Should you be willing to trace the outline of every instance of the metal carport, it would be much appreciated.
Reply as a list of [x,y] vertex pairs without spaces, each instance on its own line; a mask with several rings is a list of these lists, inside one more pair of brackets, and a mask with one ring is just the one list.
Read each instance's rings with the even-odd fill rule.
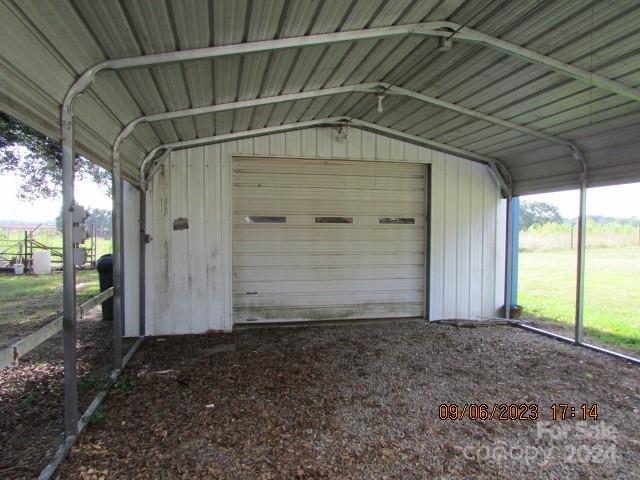
[[[465,0],[248,1],[201,0],[160,2],[67,0],[54,2],[4,0],[0,9],[0,73],[2,110],[63,143],[65,265],[72,266],[73,158],[76,151],[112,171],[114,181],[115,327],[115,368],[121,369],[122,274],[122,178],[143,190],[155,160],[170,150],[322,125],[349,125],[457,155],[487,165],[501,184],[504,197],[572,188],[581,190],[576,305],[576,342],[581,344],[586,188],[640,180],[640,5],[632,0],[597,2],[568,0],[528,2]],[[64,281],[66,433],[71,443],[78,432],[75,368],[75,273],[66,267]],[[506,299],[510,298],[510,251],[506,251]],[[511,247],[511,216],[508,209],[507,247]],[[378,114],[376,98],[383,104],[384,114]]]

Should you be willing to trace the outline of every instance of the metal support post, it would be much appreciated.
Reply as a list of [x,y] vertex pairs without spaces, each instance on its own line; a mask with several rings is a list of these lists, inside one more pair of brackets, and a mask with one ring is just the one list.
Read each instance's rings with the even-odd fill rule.
[[586,206],[587,184],[586,178],[583,178],[580,189],[580,199],[578,225],[577,240],[577,270],[576,293],[575,324],[575,344],[582,344],[584,339],[584,288],[585,266],[586,242]]
[[123,184],[119,155],[114,151],[112,169],[113,193],[113,256],[114,316],[113,322],[114,370],[121,370],[122,366],[122,341],[123,323],[124,317],[123,312],[124,308],[123,291],[124,284],[122,255],[123,253],[123,212],[122,208]]
[[140,211],[139,215],[140,219],[139,256],[139,336],[144,336],[146,332],[145,323],[146,314],[145,310],[146,306],[145,291],[145,276],[146,260],[145,256],[146,252],[146,191],[142,189],[139,190],[140,200]]
[[78,432],[77,368],[77,353],[76,349],[77,339],[76,292],[76,280],[74,260],[73,227],[74,192],[74,158],[73,135],[73,116],[71,112],[70,104],[64,104],[61,111],[61,135],[63,178],[63,306],[64,358],[64,420],[66,437],[75,437]]
[[516,196],[512,200],[511,219],[512,217],[512,237],[511,242],[512,246],[511,255],[512,262],[511,267],[512,276],[511,281],[511,290],[510,299],[511,305],[518,305],[518,283],[519,261],[519,242],[520,220],[520,198]]
[[504,306],[505,310],[504,315],[504,319],[510,319],[511,315],[511,306],[512,272],[513,225],[513,218],[512,214],[513,204],[513,198],[510,193],[506,199],[507,204],[506,213],[506,238],[505,261],[505,279],[504,302]]

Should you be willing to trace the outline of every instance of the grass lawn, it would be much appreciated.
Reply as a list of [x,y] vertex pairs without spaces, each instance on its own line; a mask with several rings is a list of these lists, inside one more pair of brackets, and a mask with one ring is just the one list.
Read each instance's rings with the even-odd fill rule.
[[[588,249],[586,259],[585,310],[585,333],[593,339],[607,343],[640,350],[640,246],[630,247]],[[565,250],[563,251],[531,252],[520,252],[519,271],[518,303],[523,305],[526,316],[574,325],[575,301],[576,251]]]
[[[0,275],[0,345],[6,344],[10,340],[29,333],[39,326],[46,319],[62,311],[62,273],[55,273],[48,275]],[[78,303],[82,303],[99,293],[98,275],[95,270],[77,272],[77,297]]]

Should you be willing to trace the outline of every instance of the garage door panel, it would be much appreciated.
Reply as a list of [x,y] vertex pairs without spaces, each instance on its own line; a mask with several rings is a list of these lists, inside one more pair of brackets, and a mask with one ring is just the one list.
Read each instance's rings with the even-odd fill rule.
[[272,187],[280,186],[285,187],[334,188],[349,188],[377,190],[413,190],[424,191],[424,180],[423,176],[407,177],[391,177],[343,175],[338,176],[325,174],[305,175],[278,173],[244,173],[241,178],[235,177],[233,186]]
[[328,188],[317,189],[305,187],[294,187],[238,186],[233,189],[234,198],[238,200],[252,199],[269,200],[315,200],[320,196],[332,199],[336,201],[381,202],[390,202],[417,203],[422,204],[423,191],[415,190],[404,191],[400,190],[341,188]]
[[251,236],[262,241],[340,241],[350,241],[365,242],[372,238],[378,241],[397,241],[402,242],[413,241],[419,249],[423,248],[422,241],[424,237],[422,227],[389,229],[358,227],[351,225],[328,225],[324,228],[306,227],[291,227],[283,225],[279,228],[250,225],[236,227],[238,234],[243,238]]
[[234,268],[248,267],[301,266],[311,267],[320,266],[341,266],[358,265],[365,266],[374,264],[379,265],[407,266],[416,265],[422,268],[424,264],[423,254],[409,253],[365,254],[366,253],[344,254],[322,253],[300,254],[287,252],[283,253],[275,253],[271,252],[267,254],[246,253],[242,254],[234,254],[233,259]]
[[372,304],[364,306],[359,304],[348,306],[331,306],[302,308],[234,308],[234,317],[236,323],[277,322],[289,321],[336,320],[348,320],[370,318],[401,318],[422,316],[423,304],[420,302],[411,304],[403,303]]
[[251,173],[272,173],[311,176],[319,174],[324,175],[343,175],[364,176],[393,178],[394,177],[403,177],[424,178],[424,165],[408,163],[393,163],[337,160],[283,159],[266,158],[262,159],[248,159],[234,158],[234,172],[236,176]]
[[234,305],[241,307],[319,307],[330,305],[338,306],[351,305],[397,303],[420,303],[423,298],[423,290],[388,291],[359,292],[309,293],[303,297],[297,293],[289,293],[277,295],[258,294],[254,295],[234,294]]
[[[424,165],[324,160],[234,158],[233,179],[233,287],[234,321],[238,323],[310,320],[329,320],[363,318],[412,317],[422,315],[424,310],[425,258],[425,218]],[[347,224],[328,218],[316,224],[316,217],[348,217]]]
[[298,280],[302,281],[311,280],[348,280],[381,279],[393,280],[398,279],[421,279],[424,272],[422,265],[399,266],[393,265],[382,266],[361,264],[347,267],[341,266],[319,266],[311,268],[307,266],[277,267],[235,267],[234,272],[234,278],[235,282],[262,281]]
[[306,202],[294,201],[287,199],[273,199],[267,204],[259,199],[234,199],[233,208],[234,213],[257,215],[266,215],[270,213],[276,215],[295,214],[299,213],[330,216],[374,215],[400,217],[414,217],[423,214],[424,203],[414,202],[410,203],[404,202],[386,202],[338,201],[332,200],[323,195],[316,200]]
[[234,242],[234,249],[236,253],[328,253],[334,253],[338,252],[346,254],[351,253],[357,254],[361,253],[374,254],[411,253],[423,254],[423,249],[422,245],[418,246],[416,242],[408,241],[366,241],[362,242],[350,241],[248,241],[238,240]]
[[263,282],[251,281],[244,282],[240,281],[234,282],[233,294],[240,294],[250,292],[255,292],[265,294],[278,294],[283,292],[296,293],[333,292],[333,291],[354,292],[383,290],[386,291],[400,291],[422,286],[422,279],[360,279],[356,281],[352,280],[323,280],[265,281]]
[[[353,218],[353,224],[348,228],[371,227],[396,231],[400,229],[413,228],[417,227],[423,229],[425,224],[425,219],[423,215],[411,217],[415,222],[414,224],[380,224],[381,215],[358,215]],[[286,227],[299,227],[312,228],[318,230],[328,228],[344,228],[346,225],[316,224],[314,220],[317,215],[305,214],[287,214],[286,216]],[[249,214],[254,212],[238,213],[233,215],[233,228],[239,227],[248,226],[246,219]],[[282,224],[261,224],[259,228],[281,228],[285,226]],[[255,224],[252,228],[259,227]]]

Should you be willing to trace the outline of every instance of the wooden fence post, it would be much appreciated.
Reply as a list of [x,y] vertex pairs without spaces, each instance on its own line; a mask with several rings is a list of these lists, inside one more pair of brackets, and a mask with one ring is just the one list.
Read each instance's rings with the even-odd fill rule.
[[26,229],[24,232],[24,257],[23,262],[25,273],[28,269],[28,233]]

